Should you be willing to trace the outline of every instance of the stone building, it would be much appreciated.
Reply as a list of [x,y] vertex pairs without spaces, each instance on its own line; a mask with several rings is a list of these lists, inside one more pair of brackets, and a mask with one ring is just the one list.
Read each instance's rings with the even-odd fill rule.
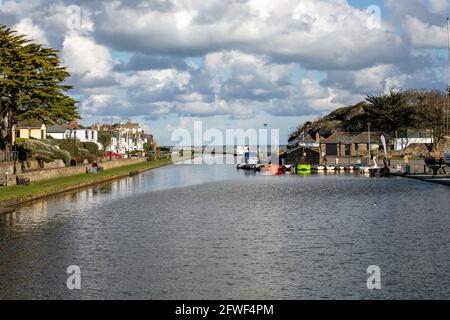
[[389,137],[385,134],[381,132],[370,132],[370,140],[368,132],[355,133],[341,132],[336,132],[329,137],[320,141],[320,151],[323,156],[352,157],[367,156],[369,148],[373,151],[378,149],[382,145],[381,136],[385,136],[389,148],[390,146]]

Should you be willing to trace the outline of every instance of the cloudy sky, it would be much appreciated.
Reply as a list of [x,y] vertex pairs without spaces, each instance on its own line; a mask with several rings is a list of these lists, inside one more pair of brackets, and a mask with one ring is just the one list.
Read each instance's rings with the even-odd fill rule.
[[170,144],[170,134],[176,128],[191,128],[194,120],[202,120],[205,128],[261,128],[266,123],[272,128],[279,128],[282,140],[300,123],[317,117],[336,108],[359,102],[368,94],[374,94],[392,88],[415,88],[444,89],[446,84],[447,46],[446,18],[450,13],[450,0],[226,0],[112,0],[106,1],[78,0],[0,0],[0,22],[30,36],[33,40],[59,49],[64,63],[72,73],[70,81],[76,88],[71,92],[79,101],[84,123],[122,121],[129,119],[140,121],[163,144]]

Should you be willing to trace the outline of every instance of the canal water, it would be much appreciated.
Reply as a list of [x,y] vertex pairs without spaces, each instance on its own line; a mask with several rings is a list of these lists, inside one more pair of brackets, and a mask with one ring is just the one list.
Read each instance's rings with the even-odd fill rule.
[[[236,170],[235,165],[171,165],[134,177],[24,205],[13,213],[0,216],[0,299],[311,299],[449,298],[450,294],[450,188],[401,178],[373,179],[353,175],[265,176]],[[73,264],[81,268],[81,290],[68,290],[66,269]],[[381,290],[367,290],[367,268],[372,265],[379,266],[381,271]]]

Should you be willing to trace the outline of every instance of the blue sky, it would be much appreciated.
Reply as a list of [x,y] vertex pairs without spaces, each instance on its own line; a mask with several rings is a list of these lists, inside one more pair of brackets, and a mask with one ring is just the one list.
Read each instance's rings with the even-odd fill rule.
[[[446,37],[445,18],[450,13],[450,3],[446,0],[388,0],[384,1],[328,0],[282,0],[212,1],[136,0],[120,1],[52,0],[18,1],[4,0],[0,5],[0,20],[36,41],[61,50],[62,59],[72,73],[70,82],[75,88],[72,94],[78,98],[83,123],[125,121],[129,119],[140,121],[149,132],[153,133],[161,144],[171,144],[170,135],[177,128],[192,129],[193,121],[202,120],[205,128],[227,128],[258,129],[266,123],[271,127],[279,129],[283,142],[293,129],[303,122],[314,119],[335,109],[362,101],[365,96],[394,88],[444,89],[446,81]],[[379,25],[365,10],[372,5],[380,6],[381,18]]]

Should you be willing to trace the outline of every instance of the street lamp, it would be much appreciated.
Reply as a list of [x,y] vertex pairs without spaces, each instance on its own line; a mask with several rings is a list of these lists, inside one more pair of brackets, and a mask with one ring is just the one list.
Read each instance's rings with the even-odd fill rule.
[[[267,161],[269,162],[269,143],[267,133],[266,131],[266,143],[265,150],[266,148],[265,152]],[[266,122],[264,125],[265,130],[267,130],[268,125]]]
[[368,126],[368,148],[369,160],[368,164],[370,167],[371,155],[371,124],[369,121]]

